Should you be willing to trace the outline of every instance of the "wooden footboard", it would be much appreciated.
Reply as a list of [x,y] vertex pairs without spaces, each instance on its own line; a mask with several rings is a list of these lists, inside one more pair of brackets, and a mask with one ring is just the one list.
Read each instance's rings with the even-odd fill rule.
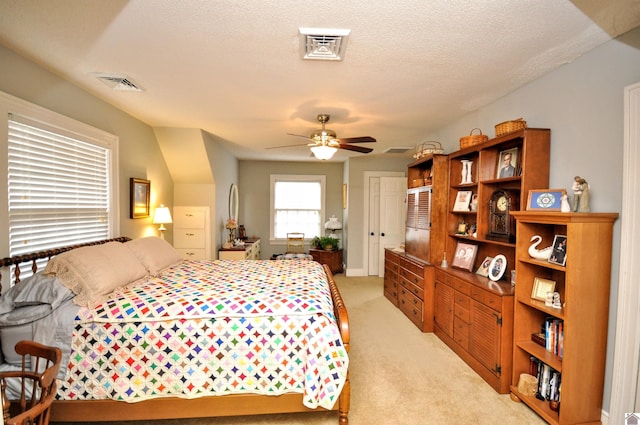
[[[51,422],[95,422],[213,417],[284,413],[305,412],[315,411],[304,406],[302,394],[291,393],[278,396],[250,395],[238,395],[210,396],[193,399],[185,399],[176,397],[152,399],[134,403],[129,403],[111,400],[76,400],[72,401],[58,400],[54,401],[51,413]],[[328,279],[334,307],[334,312],[346,352],[350,351],[350,334],[347,310],[330,269],[325,264],[324,268]],[[130,238],[122,237],[103,241],[93,242],[17,256],[0,260],[0,267],[10,266],[25,263],[31,263],[33,272],[37,271],[36,260],[50,257],[78,247],[103,243],[110,241],[126,242]],[[350,379],[347,371],[347,378],[338,401],[332,410],[338,410],[338,424],[347,425],[350,406]],[[16,283],[20,280],[19,270],[15,272]]]

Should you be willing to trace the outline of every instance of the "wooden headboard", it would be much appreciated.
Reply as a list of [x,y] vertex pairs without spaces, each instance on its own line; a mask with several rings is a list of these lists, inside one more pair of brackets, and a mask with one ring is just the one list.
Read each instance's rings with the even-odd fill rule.
[[[0,268],[31,262],[31,269],[34,274],[37,272],[37,260],[46,258],[49,259],[54,256],[73,249],[86,246],[98,245],[110,242],[125,242],[131,240],[129,237],[123,236],[115,238],[89,242],[51,249],[4,258],[0,260]],[[14,272],[15,281],[16,283],[20,282],[20,267],[15,267]],[[0,273],[0,296],[2,289],[2,276]]]

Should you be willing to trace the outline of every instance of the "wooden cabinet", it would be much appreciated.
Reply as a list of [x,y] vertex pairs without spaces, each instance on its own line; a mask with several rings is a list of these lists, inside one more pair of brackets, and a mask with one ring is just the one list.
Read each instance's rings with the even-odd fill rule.
[[433,332],[433,267],[404,253],[385,249],[385,268],[384,295],[395,305],[423,332]]
[[198,260],[211,258],[211,248],[210,235],[211,231],[209,223],[209,207],[205,206],[174,206],[173,227],[174,225],[173,236],[174,248],[181,254],[184,259],[189,259]]
[[255,239],[246,239],[244,246],[237,246],[230,248],[220,248],[218,255],[220,260],[259,260],[260,258],[261,243],[259,238]]
[[[601,418],[606,352],[613,224],[619,215],[612,213],[567,213],[545,212],[519,212],[515,214],[517,220],[516,273],[514,324],[514,343],[512,385],[511,390],[513,399],[523,401],[550,424],[599,424]],[[524,395],[518,391],[518,382],[522,373],[530,373],[531,358],[559,373],[561,386],[559,411],[551,410],[549,401]],[[566,265],[562,266],[530,257],[528,250],[533,235],[542,236],[541,248],[552,245],[556,235],[566,236]],[[555,291],[560,295],[561,307],[555,308],[531,297],[536,278],[555,282]],[[550,345],[549,349],[532,341],[532,334],[539,333],[546,320],[561,324],[548,338],[562,343]]]
[[[519,238],[512,210],[525,210],[529,189],[548,188],[549,172],[550,134],[549,129],[522,129],[449,154],[449,168],[445,248],[448,264],[452,265],[459,242],[476,245],[476,256],[470,271],[454,267],[444,268],[436,266],[435,305],[435,333],[463,359],[499,393],[508,393],[511,381],[513,338],[513,287],[510,282],[511,272],[515,267],[516,242]],[[504,254],[507,263],[502,279],[496,282],[474,273],[487,257],[493,257]],[[502,230],[510,229],[512,222],[515,232],[505,231],[503,236],[491,225],[493,201],[498,190],[509,194],[512,203],[506,203],[508,213],[503,215]],[[455,204],[461,191],[467,192],[474,201],[461,208]],[[511,156],[512,175],[504,176],[500,171],[508,152]]]
[[508,393],[511,380],[513,318],[513,287],[508,283],[498,283],[454,269],[435,267],[435,280],[434,333],[440,338],[499,393]]
[[409,255],[430,263],[439,263],[443,257],[445,240],[448,184],[449,177],[447,155],[433,154],[424,157],[408,165],[407,215],[406,220],[405,245],[405,252]]
[[[491,223],[495,224],[498,219],[505,220],[502,224],[505,229],[515,226],[515,221],[511,213],[499,217],[492,215],[494,192],[503,191],[514,201],[512,209],[525,211],[529,190],[549,187],[550,129],[522,129],[449,154],[449,181],[446,247],[449,265],[452,263],[458,241],[477,245],[477,254],[473,268],[474,272],[487,256],[494,257],[499,254],[506,256],[507,264],[503,279],[509,281],[512,271],[515,267],[515,240],[518,235],[505,234],[504,238],[492,233]],[[462,191],[470,192],[475,201],[476,207],[462,210],[455,208],[457,194]],[[500,177],[500,170],[507,152],[511,154],[512,162],[515,166],[513,176]],[[470,170],[470,176],[464,176],[465,163]]]
[[332,273],[343,273],[343,250],[341,249],[329,251],[328,250],[310,249],[309,253],[313,258],[317,262],[328,265]]

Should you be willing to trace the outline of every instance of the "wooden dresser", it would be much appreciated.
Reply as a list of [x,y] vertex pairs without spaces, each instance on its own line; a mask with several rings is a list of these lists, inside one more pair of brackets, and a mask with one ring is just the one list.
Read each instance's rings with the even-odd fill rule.
[[404,253],[386,249],[385,256],[384,295],[395,305],[423,332],[433,332],[433,280],[433,267],[425,262],[409,256]]
[[211,259],[211,250],[209,216],[209,206],[174,206],[173,210],[173,236],[174,248],[181,254],[184,259],[198,260],[205,259]]
[[247,239],[244,246],[237,246],[230,248],[222,248],[219,250],[218,257],[221,260],[256,260],[260,259],[260,239],[259,238],[255,239]]

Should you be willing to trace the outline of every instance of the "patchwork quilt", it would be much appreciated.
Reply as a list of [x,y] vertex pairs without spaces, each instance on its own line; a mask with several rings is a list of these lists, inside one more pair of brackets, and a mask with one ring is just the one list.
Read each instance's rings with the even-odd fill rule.
[[185,261],[166,270],[161,276],[121,290],[106,302],[91,308],[81,307],[76,321],[67,376],[59,386],[59,399],[111,399],[134,402],[156,397],[173,396],[188,398],[235,393],[277,395],[290,392],[302,393],[305,406],[333,408],[347,376],[348,359],[334,316],[330,292],[324,270],[317,262],[263,261]]

